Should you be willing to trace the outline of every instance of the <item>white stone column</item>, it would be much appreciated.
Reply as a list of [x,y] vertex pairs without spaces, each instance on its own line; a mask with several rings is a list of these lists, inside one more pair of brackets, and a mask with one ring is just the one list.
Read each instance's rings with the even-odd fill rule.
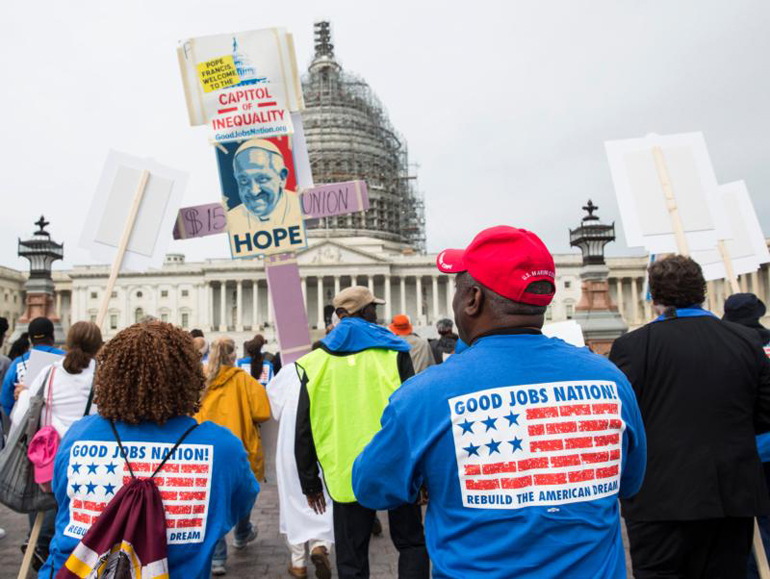
[[[267,304],[267,318],[268,322],[272,325],[274,317],[273,318],[272,296],[272,292],[270,289],[268,283]],[[277,334],[276,337],[277,340]]]
[[259,297],[258,280],[253,280],[252,283],[252,331],[256,332],[257,328],[259,324],[258,320],[259,308]]
[[643,301],[644,317],[644,323],[648,322],[652,320],[652,313],[651,302],[646,299],[646,296]]
[[336,275],[334,277],[334,297],[336,297],[340,292],[340,276]]
[[639,320],[639,302],[637,282],[637,278],[633,277],[632,276],[631,281],[632,315],[631,324],[637,324]]
[[418,274],[416,277],[416,293],[417,305],[416,312],[417,323],[422,323],[422,276]]
[[243,331],[243,301],[242,280],[237,280],[237,289],[236,312],[236,322],[235,327],[236,331]]
[[305,307],[307,311],[307,303],[308,305],[307,296],[307,279],[303,276],[301,279],[301,286],[303,298],[303,303]]
[[715,289],[715,285],[713,281],[707,281],[707,307],[709,311],[714,312],[715,310],[716,304]]
[[400,285],[400,309],[402,314],[406,314],[406,277],[402,275],[399,279]]
[[124,289],[125,294],[124,297],[124,308],[123,323],[123,327],[129,327],[132,323],[131,316],[130,297],[133,290],[133,286],[125,286]]
[[619,276],[616,280],[616,301],[619,314],[624,318],[623,287],[623,278]]
[[758,296],[760,295],[758,272],[756,271],[750,273],[750,282],[751,292]]
[[62,291],[58,290],[55,292],[56,304],[56,315],[60,317],[61,317],[61,292]]
[[372,275],[367,275],[367,282],[368,288],[373,294],[374,292],[374,279]]
[[205,300],[206,298],[205,306],[208,312],[207,329],[209,331],[213,331],[215,327],[214,324],[214,292],[212,284],[210,281],[207,281],[205,285]]
[[443,277],[445,277],[446,281],[446,315],[449,319],[454,317],[453,307],[452,306],[454,294],[454,289],[453,280],[452,276],[447,275]]
[[434,324],[439,318],[438,299],[438,275],[434,274],[432,277],[432,304],[433,320]]
[[227,294],[226,285],[226,281],[220,281],[220,309],[219,332],[227,332],[226,307],[226,298]]
[[767,279],[765,279],[765,297],[762,301],[766,303],[770,301],[770,265],[768,265],[767,268]]
[[747,278],[745,274],[739,276],[739,281],[740,291],[743,293],[747,293],[748,289],[747,288]]
[[317,280],[317,328],[322,330],[325,326],[324,322],[323,309],[323,275],[318,275]]
[[390,274],[385,274],[384,279],[384,298],[386,303],[385,306],[385,320],[389,323],[392,319],[391,289],[391,278]]

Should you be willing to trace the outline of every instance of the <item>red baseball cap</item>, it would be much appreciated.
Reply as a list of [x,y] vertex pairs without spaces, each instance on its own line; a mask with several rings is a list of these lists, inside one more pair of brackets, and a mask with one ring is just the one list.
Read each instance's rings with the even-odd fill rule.
[[[444,273],[461,273],[467,271],[474,279],[495,292],[514,301],[539,306],[546,306],[552,301],[555,291],[555,267],[553,257],[538,236],[529,231],[508,226],[496,226],[480,232],[465,250],[459,249],[450,249],[440,252],[437,258],[437,268]],[[547,281],[553,285],[554,291],[544,294],[526,293],[526,289],[532,282]]]

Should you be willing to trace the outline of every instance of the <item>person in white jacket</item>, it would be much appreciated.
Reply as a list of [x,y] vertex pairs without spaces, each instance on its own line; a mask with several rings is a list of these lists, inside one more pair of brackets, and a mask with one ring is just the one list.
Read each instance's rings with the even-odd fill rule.
[[287,572],[293,577],[300,578],[307,577],[307,550],[315,567],[316,578],[325,579],[332,577],[329,555],[334,539],[331,501],[323,488],[328,507],[322,515],[313,511],[301,489],[294,454],[296,415],[300,389],[300,381],[294,363],[283,367],[280,371],[267,385],[267,392],[273,417],[279,424],[276,452],[276,473],[280,507],[279,516],[279,530],[285,536],[291,552],[291,563]]
[[[41,423],[53,425],[60,437],[64,436],[72,424],[87,414],[96,414],[96,407],[92,402],[92,384],[96,366],[95,357],[103,343],[100,330],[95,323],[82,321],[72,325],[68,333],[65,348],[67,353],[63,359],[42,370],[30,387],[30,393],[34,394],[38,391],[44,380],[48,380],[42,395],[46,403],[41,415]],[[51,406],[48,406],[50,388]]]

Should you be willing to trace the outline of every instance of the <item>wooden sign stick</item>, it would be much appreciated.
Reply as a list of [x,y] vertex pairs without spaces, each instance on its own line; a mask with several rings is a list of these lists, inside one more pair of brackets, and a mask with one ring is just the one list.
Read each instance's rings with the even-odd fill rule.
[[740,287],[737,280],[737,276],[735,275],[731,258],[729,251],[724,240],[718,240],[718,249],[723,261],[727,278],[729,280],[732,293],[740,293]]
[[101,328],[107,313],[110,298],[118,276],[127,247],[146,188],[147,183],[149,176],[149,171],[145,169],[142,172],[140,178],[128,216],[126,221],[118,250],[113,262],[105,293],[103,296],[99,312],[96,321],[97,326]]
[[27,579],[28,574],[32,561],[38,540],[45,514],[43,511],[37,513],[34,524],[31,531],[29,539],[20,569],[16,579]]
[[679,255],[690,256],[689,249],[682,222],[678,210],[678,206],[675,198],[673,192],[670,179],[662,152],[661,147],[655,146],[652,151],[659,179],[666,201],[667,207],[676,239],[677,246]]
[[754,524],[753,547],[753,553],[757,564],[758,574],[761,579],[770,579],[770,568],[762,540],[760,531],[757,520],[755,517]]

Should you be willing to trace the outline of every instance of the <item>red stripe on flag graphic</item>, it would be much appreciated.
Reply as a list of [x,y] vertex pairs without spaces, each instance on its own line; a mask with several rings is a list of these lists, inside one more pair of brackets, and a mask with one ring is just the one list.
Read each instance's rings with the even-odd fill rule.
[[217,110],[218,114],[222,114],[238,110],[238,108],[236,105],[235,107],[231,107]]
[[590,405],[586,404],[581,405],[575,405],[563,406],[559,407],[559,412],[562,417],[568,416],[585,415],[591,415],[591,410]]

